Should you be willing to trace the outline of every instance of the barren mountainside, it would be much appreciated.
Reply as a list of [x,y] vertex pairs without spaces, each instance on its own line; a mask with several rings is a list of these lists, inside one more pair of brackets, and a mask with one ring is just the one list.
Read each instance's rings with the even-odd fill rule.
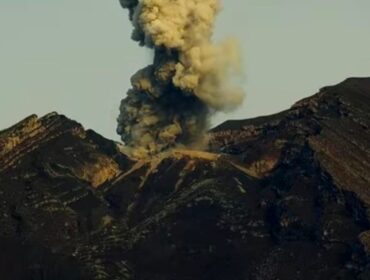
[[207,150],[174,149],[147,160],[136,160],[125,155],[120,144],[104,138],[91,130],[86,130],[78,123],[55,113],[41,117],[31,116],[12,127],[0,132],[0,274],[2,280],[126,279],[153,280],[229,279],[233,280],[304,279],[370,279],[370,83],[370,78],[351,78],[338,85],[323,88],[315,95],[300,101],[288,110],[275,115],[246,120],[228,121],[210,131],[210,142]]

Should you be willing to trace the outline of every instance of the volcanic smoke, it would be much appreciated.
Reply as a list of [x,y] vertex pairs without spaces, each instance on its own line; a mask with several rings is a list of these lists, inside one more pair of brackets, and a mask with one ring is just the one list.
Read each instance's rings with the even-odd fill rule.
[[231,111],[243,102],[244,92],[232,83],[234,77],[240,74],[240,58],[237,44],[230,39],[219,44],[213,44],[211,40],[216,16],[220,9],[220,0],[120,0],[122,7],[129,9],[131,21],[134,27],[132,39],[147,47],[154,49],[154,55],[153,64],[137,72],[131,79],[132,89],[128,90],[127,97],[121,101],[117,132],[130,150],[133,156],[142,157],[153,155],[177,145],[191,145],[199,141],[204,136],[207,129],[209,116],[218,111]]

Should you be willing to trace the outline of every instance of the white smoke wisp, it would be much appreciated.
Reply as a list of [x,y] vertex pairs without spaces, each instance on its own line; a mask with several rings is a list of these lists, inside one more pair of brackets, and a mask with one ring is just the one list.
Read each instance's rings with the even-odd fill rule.
[[155,50],[154,64],[140,71],[132,78],[133,88],[121,104],[121,113],[118,119],[118,132],[126,144],[133,149],[137,156],[148,156],[179,144],[188,145],[199,140],[207,128],[209,115],[217,111],[229,111],[234,109],[242,103],[244,95],[243,90],[233,85],[232,78],[239,74],[241,69],[239,52],[237,44],[231,40],[225,41],[219,44],[213,44],[211,40],[216,16],[220,10],[220,4],[218,0],[121,0],[122,7],[129,9],[134,28],[133,39]]

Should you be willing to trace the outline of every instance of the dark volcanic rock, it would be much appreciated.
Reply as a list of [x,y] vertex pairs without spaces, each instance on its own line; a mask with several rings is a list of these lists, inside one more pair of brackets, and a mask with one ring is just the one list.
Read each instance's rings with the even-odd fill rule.
[[0,267],[1,279],[121,279],[155,280],[226,279],[370,279],[370,226],[369,219],[370,191],[370,79],[347,79],[339,85],[322,89],[318,94],[297,103],[291,109],[276,115],[248,120],[226,122],[212,130],[209,151],[175,150],[146,161],[136,161],[124,155],[119,144],[103,138],[92,131],[86,131],[77,123],[57,114],[51,114],[39,119],[33,116],[0,133]]

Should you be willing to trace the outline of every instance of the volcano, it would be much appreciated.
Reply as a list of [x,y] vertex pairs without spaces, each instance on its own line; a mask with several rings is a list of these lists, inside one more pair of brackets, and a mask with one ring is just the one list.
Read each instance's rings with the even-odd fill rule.
[[245,279],[370,279],[370,222],[370,78],[351,78],[337,85],[323,88],[315,95],[298,102],[288,110],[274,115],[247,120],[227,121],[209,131],[209,147],[202,151],[183,148],[169,150],[147,159],[138,160],[125,154],[123,145],[107,139],[62,115],[52,113],[40,118],[31,116],[0,133],[0,271],[2,280],[115,279],[161,280],[220,279],[240,280]]

